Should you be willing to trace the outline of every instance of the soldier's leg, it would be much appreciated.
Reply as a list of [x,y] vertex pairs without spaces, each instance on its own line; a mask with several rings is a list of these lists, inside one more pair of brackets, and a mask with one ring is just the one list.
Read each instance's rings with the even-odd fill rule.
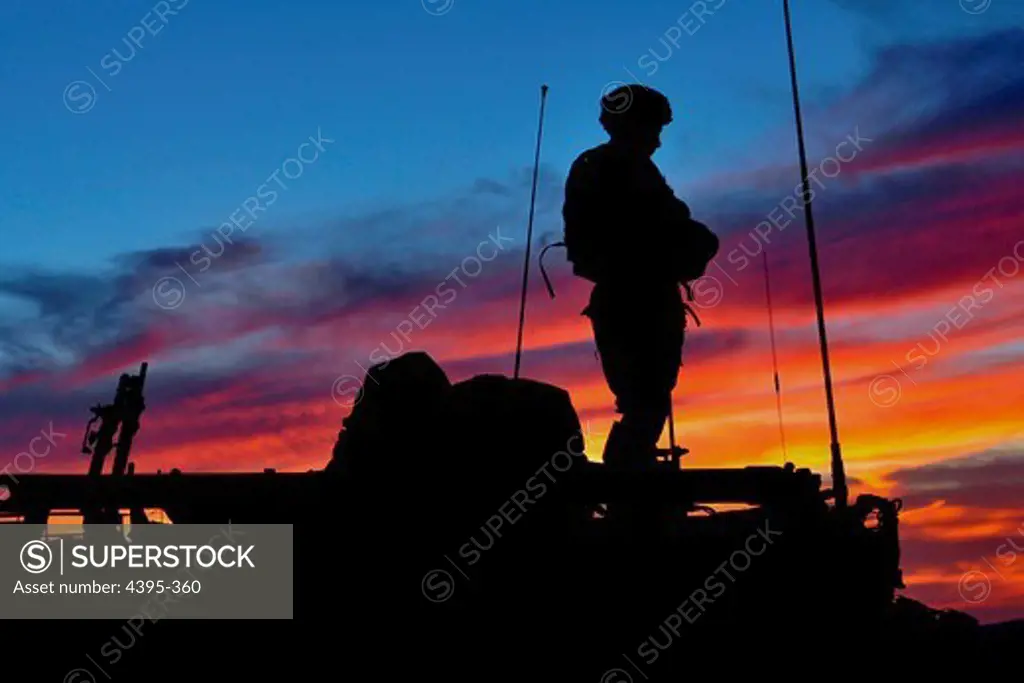
[[656,465],[657,444],[666,427],[671,411],[672,392],[675,387],[681,362],[682,334],[681,324],[672,316],[666,313],[652,318],[644,327],[645,333],[640,344],[630,350],[635,356],[627,389],[628,399],[626,408],[623,412],[623,423],[637,444],[637,466],[648,467]]
[[611,388],[615,394],[617,410],[622,416],[621,420],[613,425],[605,450],[605,463],[630,468],[649,468],[656,464],[658,441],[664,429],[670,406],[670,392],[664,388],[664,383],[658,375],[657,368],[650,363],[645,349],[616,347],[605,352],[602,356]]
[[616,409],[623,417],[612,429],[605,449],[604,462],[617,466],[646,468],[656,465],[657,443],[664,429],[671,406],[671,393],[675,384],[681,359],[682,332],[680,316],[669,305],[646,308],[634,301],[619,298],[595,288],[587,314],[591,321],[603,371],[611,390],[616,397]]
[[[616,389],[621,378],[629,369],[622,367],[621,339],[616,329],[620,326],[612,314],[613,309],[605,303],[601,288],[595,287],[591,294],[589,306],[582,313],[589,318],[602,371],[610,390],[616,397],[616,412],[622,412]],[[626,453],[625,444],[626,436],[619,422],[614,422],[611,428],[604,449],[603,460],[606,465],[617,465],[622,453]]]
[[666,426],[670,396],[657,393],[652,393],[643,397],[643,401],[637,401],[634,407],[624,412],[622,422],[626,432],[630,434],[643,453],[636,456],[645,460],[653,458],[656,452],[657,444]]
[[604,376],[611,391],[615,397],[616,412],[622,415],[622,419],[612,425],[602,458],[607,465],[618,467],[633,467],[644,459],[640,454],[645,449],[644,445],[650,441],[649,434],[652,430],[649,418],[645,419],[648,410],[645,406],[643,394],[637,390],[637,378],[643,376],[642,353],[635,340],[640,336],[624,316],[605,311],[598,311],[590,315],[594,332],[594,336]]

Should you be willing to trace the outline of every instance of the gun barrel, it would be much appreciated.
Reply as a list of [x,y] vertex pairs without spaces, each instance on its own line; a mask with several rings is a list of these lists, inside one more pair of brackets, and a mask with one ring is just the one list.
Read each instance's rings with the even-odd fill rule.
[[[44,474],[0,478],[0,485],[8,489],[6,499],[0,502],[0,514],[38,516],[53,510],[68,510],[154,508],[163,510],[176,522],[213,523],[228,519],[285,523],[303,520],[310,509],[325,510],[338,503],[363,498],[385,499],[404,487],[416,487],[416,482],[401,481],[399,476],[371,487],[342,473],[318,471],[280,473],[270,470],[260,473],[200,473],[138,474],[128,477]],[[820,476],[805,470],[792,471],[779,467],[758,467],[625,473],[607,470],[603,465],[590,464],[569,474],[556,485],[564,500],[591,504],[630,500],[654,500],[686,504],[728,503],[806,507],[822,505]]]

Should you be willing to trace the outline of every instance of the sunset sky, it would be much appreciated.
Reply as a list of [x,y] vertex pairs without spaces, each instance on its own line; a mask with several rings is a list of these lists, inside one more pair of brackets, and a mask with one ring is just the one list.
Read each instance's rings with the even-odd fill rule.
[[[722,250],[697,293],[703,327],[690,329],[674,412],[689,467],[795,463],[828,475],[828,433],[803,216],[795,201],[799,180],[780,1],[642,2],[410,0],[367,3],[172,0],[48,3],[15,0],[0,7],[0,86],[6,97],[0,181],[0,470],[85,473],[87,461],[77,452],[90,405],[110,400],[119,374],[150,362],[146,411],[134,454],[138,470],[303,470],[323,467],[350,402],[346,390],[380,354],[426,349],[455,381],[480,373],[512,373],[540,83],[549,85],[533,250],[561,238],[562,184],[573,157],[605,139],[597,121],[602,89],[639,80],[666,93],[676,113],[655,159],[680,197],[722,237]],[[854,491],[902,497],[903,564],[909,596],[993,621],[1024,615],[1024,321],[1024,5],[1014,0],[795,0],[793,12],[841,441]],[[583,309],[589,288],[573,278],[560,250],[546,259],[558,294],[552,301],[532,269],[522,374],[568,388],[590,435],[587,452],[598,459],[613,415]],[[761,253],[769,254],[787,454],[780,445]],[[42,457],[18,457],[42,431],[57,445]],[[446,306],[423,311],[441,289]]]

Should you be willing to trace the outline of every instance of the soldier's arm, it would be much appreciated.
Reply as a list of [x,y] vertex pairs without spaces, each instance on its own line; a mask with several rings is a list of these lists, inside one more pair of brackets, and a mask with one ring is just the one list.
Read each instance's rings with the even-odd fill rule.
[[666,227],[674,228],[684,224],[692,218],[690,207],[682,200],[678,198],[663,175],[652,161],[648,160],[641,172],[648,187],[649,201],[655,213],[663,218],[660,222]]
[[[639,163],[634,172],[634,190],[638,201],[644,208],[644,219],[645,241],[666,246],[672,245],[676,241],[670,233],[689,228],[692,217],[690,207],[682,200],[677,197],[663,175],[651,160],[647,159]],[[668,252],[663,252],[663,256],[667,256]]]

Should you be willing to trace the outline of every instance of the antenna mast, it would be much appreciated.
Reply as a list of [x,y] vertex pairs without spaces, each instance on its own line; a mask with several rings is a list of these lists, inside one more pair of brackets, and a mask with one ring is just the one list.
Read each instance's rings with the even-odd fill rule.
[[774,389],[776,398],[781,446],[785,462],[789,461],[786,447],[781,398],[781,386],[778,365],[771,298],[768,267],[767,251],[763,250],[764,273],[771,345],[773,368]]
[[795,118],[802,179],[803,202],[804,206],[814,293],[828,413],[831,444],[831,461],[833,488],[836,507],[842,509],[847,507],[847,485],[839,440],[826,332],[820,274],[808,176],[808,171],[800,106],[790,13],[789,0],[783,0],[783,4]]
[[538,177],[541,144],[545,103],[548,89],[548,85],[541,85],[541,98],[539,119],[532,184],[531,200],[529,213],[523,272],[516,353],[515,357],[514,378],[519,379],[521,359],[528,280],[530,255]]

